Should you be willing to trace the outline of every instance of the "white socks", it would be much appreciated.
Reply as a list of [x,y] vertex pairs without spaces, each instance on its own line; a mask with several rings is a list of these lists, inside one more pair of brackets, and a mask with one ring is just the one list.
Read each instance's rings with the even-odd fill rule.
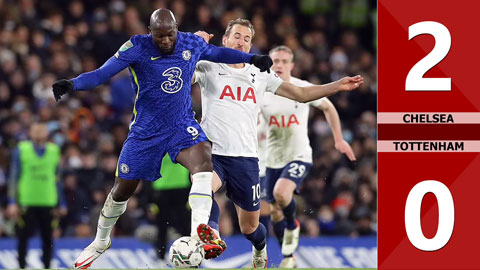
[[113,200],[111,193],[109,193],[102,209],[99,217],[96,235],[94,242],[98,243],[98,244],[106,247],[108,244],[113,227],[120,216],[126,211],[127,205],[128,200],[123,202],[117,202]]
[[199,224],[208,224],[208,222],[212,205],[212,188],[213,172],[200,172],[192,175],[192,185],[190,190],[189,199],[189,203],[192,211],[191,216],[191,236],[198,240],[197,229]]

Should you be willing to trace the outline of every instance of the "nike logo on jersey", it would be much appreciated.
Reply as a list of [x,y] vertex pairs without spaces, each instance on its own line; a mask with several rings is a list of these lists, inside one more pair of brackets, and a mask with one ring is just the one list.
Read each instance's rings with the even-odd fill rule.
[[219,73],[217,74],[223,76],[224,75],[228,75],[225,73]]
[[153,61],[161,58],[161,56],[157,57],[153,57],[152,55],[151,60]]
[[253,206],[257,206],[260,202],[259,200],[258,202],[255,202],[254,201]]

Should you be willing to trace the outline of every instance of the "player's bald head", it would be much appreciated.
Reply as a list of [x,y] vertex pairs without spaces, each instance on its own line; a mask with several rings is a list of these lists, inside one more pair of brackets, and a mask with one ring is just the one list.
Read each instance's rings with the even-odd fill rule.
[[165,54],[170,54],[174,52],[177,36],[178,29],[176,20],[173,14],[170,10],[161,8],[154,11],[151,16],[149,29],[152,35],[153,41],[161,52]]
[[150,18],[150,29],[172,29],[177,27],[177,23],[174,14],[168,9],[161,8],[156,10],[155,10],[152,14]]

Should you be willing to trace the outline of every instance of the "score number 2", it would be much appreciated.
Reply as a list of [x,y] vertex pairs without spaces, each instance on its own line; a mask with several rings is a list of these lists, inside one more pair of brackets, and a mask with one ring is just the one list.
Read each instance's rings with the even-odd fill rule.
[[416,37],[417,35],[426,34],[432,35],[435,39],[435,46],[431,52],[412,67],[407,76],[405,86],[406,91],[451,91],[451,78],[423,78],[424,74],[445,58],[449,51],[451,46],[451,36],[449,30],[444,25],[437,22],[429,21],[422,21],[409,26],[408,30],[409,34],[409,40]]

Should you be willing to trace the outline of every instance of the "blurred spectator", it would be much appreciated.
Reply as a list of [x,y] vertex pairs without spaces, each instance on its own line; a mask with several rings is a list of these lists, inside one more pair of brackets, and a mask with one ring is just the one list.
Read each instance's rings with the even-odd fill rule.
[[71,172],[67,172],[63,177],[64,185],[64,192],[66,200],[66,205],[68,210],[67,215],[60,220],[60,227],[62,231],[63,236],[76,236],[76,225],[83,223],[88,216],[88,210],[90,207],[89,201],[90,203],[89,195],[85,189],[78,185],[78,180],[76,174]]

